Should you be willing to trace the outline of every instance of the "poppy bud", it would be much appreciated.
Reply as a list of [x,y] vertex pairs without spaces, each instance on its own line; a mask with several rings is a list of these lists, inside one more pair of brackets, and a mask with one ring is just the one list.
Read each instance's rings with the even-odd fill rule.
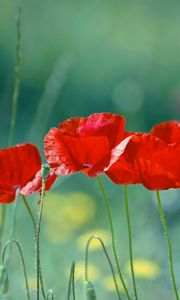
[[42,177],[45,181],[46,180],[48,176],[50,171],[50,167],[49,164],[45,163],[44,165],[43,163],[41,170]]
[[87,300],[95,300],[97,299],[96,296],[94,288],[91,282],[90,282],[86,280],[85,282],[84,280],[84,291],[86,299]]
[[0,289],[3,294],[6,294],[8,292],[9,284],[7,270],[3,265],[0,265]]

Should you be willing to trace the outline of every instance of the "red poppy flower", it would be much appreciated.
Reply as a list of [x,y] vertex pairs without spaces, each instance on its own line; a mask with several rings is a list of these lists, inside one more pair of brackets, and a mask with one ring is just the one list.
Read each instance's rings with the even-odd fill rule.
[[140,134],[131,139],[126,148],[123,154],[119,159],[106,173],[115,183],[120,184],[137,183],[141,183],[147,188],[151,190],[160,190],[172,188],[180,188],[180,145],[175,144],[168,144],[161,139],[151,134]]
[[180,122],[178,121],[167,121],[169,122],[165,122],[155,125],[151,130],[151,134],[152,134],[158,137],[163,140],[167,143],[170,144],[175,143],[180,144]]
[[45,153],[47,160],[51,167],[55,169],[57,174],[65,175],[73,173],[78,171],[82,171],[90,176],[95,176],[103,172],[105,168],[110,167],[110,165],[116,161],[122,154],[130,138],[130,134],[125,132],[124,133],[125,118],[119,115],[107,113],[95,113],[86,118],[72,118],[60,124],[58,128],[52,128],[45,137]]
[[[36,146],[28,143],[18,145],[14,146],[4,149],[0,150],[0,203],[9,203],[15,200],[16,192],[18,188],[20,194],[28,195],[41,190],[41,184],[42,180],[41,173],[41,160],[39,152]],[[46,181],[46,190],[49,189],[56,178],[56,176],[52,170],[51,170],[50,174]]]

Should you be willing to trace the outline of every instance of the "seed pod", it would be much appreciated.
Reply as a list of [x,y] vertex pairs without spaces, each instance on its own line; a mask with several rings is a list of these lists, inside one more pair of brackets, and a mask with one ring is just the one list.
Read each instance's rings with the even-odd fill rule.
[[6,294],[8,292],[9,284],[7,270],[3,265],[0,265],[0,289],[3,294]]
[[91,282],[87,281],[84,281],[84,289],[85,299],[88,300],[97,300],[94,288]]
[[46,180],[48,176],[50,171],[50,167],[49,164],[45,163],[44,165],[43,163],[41,170],[42,177],[45,181]]

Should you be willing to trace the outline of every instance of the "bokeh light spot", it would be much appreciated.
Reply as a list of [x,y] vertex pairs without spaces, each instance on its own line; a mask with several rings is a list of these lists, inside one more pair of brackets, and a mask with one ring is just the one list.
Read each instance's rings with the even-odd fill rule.
[[72,233],[86,224],[87,224],[94,219],[96,211],[96,205],[94,199],[89,195],[85,193],[81,193],[75,192],[77,193],[71,193],[64,195],[56,193],[49,193],[47,199],[43,213],[45,221],[45,229],[48,240],[53,243],[63,243],[67,241],[71,238]]
[[[137,259],[133,261],[134,269],[135,276],[138,277],[150,279],[153,279],[159,276],[160,272],[160,266],[154,261],[142,259]],[[126,272],[130,274],[131,273],[130,268],[130,263],[128,263],[125,268]]]
[[[109,232],[105,230],[101,229],[95,229],[90,231],[89,231],[81,235],[77,238],[77,245],[79,249],[84,251],[85,248],[88,240],[91,236],[95,235],[99,237],[103,240],[103,243],[107,246],[109,243]],[[103,249],[100,243],[97,239],[92,239],[90,245],[89,250],[94,251]]]

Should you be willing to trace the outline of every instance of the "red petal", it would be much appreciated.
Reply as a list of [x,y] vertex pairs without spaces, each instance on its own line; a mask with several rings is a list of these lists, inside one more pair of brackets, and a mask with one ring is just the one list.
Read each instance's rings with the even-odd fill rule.
[[133,136],[129,136],[123,140],[114,148],[111,151],[107,156],[106,160],[104,159],[97,164],[89,171],[88,175],[94,177],[101,174],[102,173],[107,172],[111,167],[114,164],[118,161],[120,157],[124,152],[127,145],[132,137]]
[[147,188],[153,190],[159,190],[164,189],[175,188],[180,187],[180,162],[178,158],[180,155],[180,146],[174,145],[176,144],[169,145],[160,139],[152,135],[148,134],[142,134],[132,138],[128,144],[123,154],[120,158],[106,173],[115,183],[120,184],[141,183]]
[[143,184],[148,188],[154,190],[160,190],[165,189],[174,188],[179,186],[180,176],[180,159],[179,161],[180,153],[180,146],[173,144],[167,144],[162,140],[152,135],[142,135],[141,140],[140,148],[136,162],[136,167],[139,167],[141,179]]
[[88,116],[90,117],[84,118],[73,118],[68,120],[64,122],[59,125],[61,130],[65,135],[77,137],[101,136],[105,136],[109,139],[110,148],[114,147],[120,140],[124,135],[125,119],[123,116],[109,113],[95,113]]
[[151,134],[152,134],[158,137],[163,140],[167,143],[172,144],[170,143],[175,143],[180,144],[180,122],[176,121],[167,121],[169,122],[165,122],[155,125],[151,130]]
[[135,161],[140,145],[140,138],[135,135],[125,139],[128,143],[125,148],[123,153],[118,160],[107,169],[106,174],[111,180],[117,184],[123,185],[126,184],[130,184],[141,183],[139,169],[135,167]]
[[18,187],[22,187],[34,177],[36,173],[41,167],[41,159],[37,147],[31,144],[25,143],[0,150],[0,194],[14,194]]
[[15,199],[15,193],[11,195],[5,194],[0,194],[0,203],[5,204],[7,204],[13,202]]
[[45,154],[48,162],[52,168],[56,168],[58,174],[65,175],[70,174],[82,170],[89,169],[108,155],[109,151],[109,143],[106,137],[102,136],[98,137],[97,136],[83,137],[78,138],[76,137],[66,136],[62,134],[61,130],[56,128],[52,128],[45,137]]
[[[20,194],[25,195],[29,195],[36,192],[40,192],[41,190],[42,184],[42,180],[41,171],[38,171],[33,179],[29,182],[20,190]],[[46,183],[45,190],[49,190],[52,185],[56,179],[57,177],[52,169],[51,171],[50,169],[50,173],[47,179],[46,178]]]
[[141,170],[141,177],[143,185],[148,189],[153,190],[163,190],[172,188],[176,188],[180,187],[180,182],[178,183],[175,176],[172,171],[167,170],[160,164],[153,161],[143,160],[145,159],[139,159],[138,163]]

